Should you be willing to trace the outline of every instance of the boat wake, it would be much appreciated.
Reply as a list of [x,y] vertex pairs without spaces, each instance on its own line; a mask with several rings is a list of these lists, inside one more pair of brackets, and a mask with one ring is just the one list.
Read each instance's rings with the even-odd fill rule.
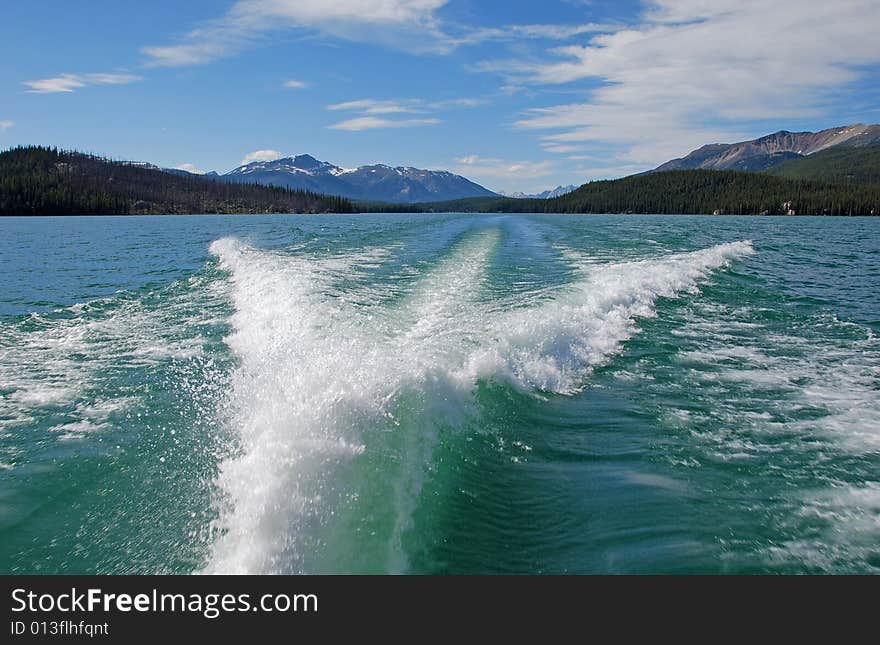
[[631,262],[597,263],[572,251],[566,254],[575,278],[520,307],[487,297],[491,264],[502,234],[491,229],[473,233],[453,245],[441,260],[419,274],[405,293],[365,285],[359,278],[387,259],[389,250],[373,249],[350,255],[313,257],[256,249],[232,237],[215,241],[210,249],[228,275],[234,312],[227,343],[239,362],[231,378],[226,408],[239,445],[220,466],[216,482],[218,518],[205,573],[281,573],[315,571],[406,571],[408,566],[403,542],[440,434],[464,423],[475,414],[474,393],[480,382],[498,382],[537,396],[572,395],[587,385],[591,371],[609,361],[639,329],[639,320],[656,315],[657,300],[695,293],[714,271],[755,252],[749,241],[728,243],[693,252]]

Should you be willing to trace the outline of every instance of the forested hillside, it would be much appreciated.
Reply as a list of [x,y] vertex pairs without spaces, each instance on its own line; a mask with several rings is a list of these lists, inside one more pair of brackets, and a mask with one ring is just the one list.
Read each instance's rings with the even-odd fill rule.
[[686,170],[629,176],[621,179],[591,182],[568,194],[548,200],[497,198],[478,198],[419,205],[420,210],[482,212],[613,213],[650,213],[779,215],[791,211],[799,215],[880,215],[880,185],[836,184],[791,179],[763,174],[730,171]]
[[880,146],[869,146],[867,147],[834,147],[806,156],[788,160],[766,171],[769,174],[791,178],[838,183],[855,183],[880,184]]
[[352,212],[353,208],[349,200],[339,197],[330,197],[306,191],[245,184],[231,184],[213,181],[196,175],[180,175],[126,162],[120,162],[72,151],[33,146],[16,148],[0,153],[0,215],[153,214],[226,213]]

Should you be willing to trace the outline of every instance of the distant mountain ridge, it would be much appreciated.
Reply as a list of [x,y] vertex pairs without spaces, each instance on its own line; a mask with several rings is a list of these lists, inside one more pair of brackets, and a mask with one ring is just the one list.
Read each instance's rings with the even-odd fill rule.
[[579,186],[571,185],[560,185],[553,189],[546,190],[539,193],[535,193],[529,194],[521,192],[514,192],[510,193],[506,192],[499,192],[498,194],[508,197],[522,199],[550,199],[561,196],[576,190]]
[[661,172],[673,170],[706,169],[711,170],[736,170],[750,172],[761,172],[793,159],[799,159],[830,148],[860,148],[880,145],[880,125],[855,124],[816,132],[791,132],[783,130],[752,140],[729,144],[707,144],[683,157],[666,162],[650,172]]
[[227,182],[260,184],[307,190],[328,195],[335,195],[363,201],[405,203],[411,203],[496,195],[497,194],[459,175],[446,171],[435,171],[401,166],[393,167],[382,164],[367,165],[352,169],[346,169],[305,154],[268,161],[257,161],[242,165],[227,173],[216,178]]

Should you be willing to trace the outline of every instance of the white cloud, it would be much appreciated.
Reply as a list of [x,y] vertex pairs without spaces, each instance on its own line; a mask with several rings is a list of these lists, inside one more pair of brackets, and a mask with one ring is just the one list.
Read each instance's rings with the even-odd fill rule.
[[282,158],[284,155],[280,151],[268,149],[269,150],[259,150],[248,153],[242,160],[240,165],[244,165],[256,161],[271,161]]
[[567,154],[575,152],[581,152],[585,148],[581,145],[558,144],[552,141],[544,141],[541,145],[545,151],[554,153]]
[[484,174],[493,174],[497,176],[505,176],[525,173],[546,175],[553,171],[553,161],[542,161],[538,162],[528,161],[512,161],[498,158],[486,157],[472,154],[456,158],[455,162],[465,167],[477,169]]
[[6,120],[2,121],[0,121],[0,133],[1,133],[10,128],[14,126],[14,122]]
[[361,116],[330,125],[328,128],[354,131],[383,128],[402,128],[436,124],[440,122],[438,118],[419,118],[397,119],[388,118],[388,115],[403,114],[425,114],[450,109],[474,107],[486,103],[484,98],[461,98],[430,101],[418,98],[379,100],[368,98],[327,105],[326,109],[330,111],[349,111],[358,112]]
[[297,80],[288,80],[283,83],[284,88],[299,89],[305,88],[308,86],[305,82]]
[[[142,51],[149,57],[151,65],[161,67],[175,67],[202,64],[231,54],[236,47],[234,45],[245,41],[245,33],[239,34],[232,32],[224,44],[219,34],[211,34],[211,38],[218,42],[191,42],[180,45],[143,47]],[[200,29],[189,33],[189,39],[194,40],[206,30]]]
[[190,163],[185,163],[175,167],[175,169],[181,170],[195,174],[205,174],[205,171],[198,169],[194,164]]
[[28,87],[27,93],[68,93],[90,85],[116,85],[127,84],[142,80],[142,77],[136,75],[120,73],[94,73],[90,74],[62,74],[56,77],[29,81],[24,81],[22,84]]
[[73,75],[62,75],[62,76],[40,80],[28,81],[22,83],[32,89],[26,90],[31,93],[49,93],[72,92],[78,88],[84,87],[86,84]]
[[491,157],[485,157],[475,154],[469,154],[455,159],[455,164],[450,170],[482,184],[487,184],[508,192],[520,191],[527,192],[537,191],[540,186],[544,184],[540,179],[559,173],[556,163],[552,161],[533,161],[513,160]]
[[142,80],[142,77],[137,75],[117,73],[94,73],[88,74],[81,77],[87,84],[106,85],[115,85],[128,84]]
[[[580,184],[592,181],[618,178],[638,173],[644,171],[644,167],[637,164],[617,164],[613,165],[594,165],[588,166],[580,165],[576,165],[571,168],[572,172],[580,179],[574,183]],[[573,161],[584,161],[588,157],[576,155],[577,156],[567,158]]]
[[452,35],[445,37],[449,46],[473,45],[489,41],[519,41],[525,39],[567,40],[579,35],[589,33],[612,32],[617,31],[621,26],[605,23],[586,23],[577,25],[563,24],[542,24],[510,25],[499,27],[468,29],[463,30],[462,34],[456,36]]
[[342,38],[358,42],[370,42],[390,45],[411,53],[447,53],[461,46],[475,45],[489,41],[514,42],[524,39],[567,40],[581,34],[614,31],[618,26],[597,23],[508,25],[503,27],[479,28],[441,21],[435,13],[450,0],[237,0],[225,14],[202,24],[188,33],[176,44],[147,46],[142,49],[153,66],[180,66],[202,64],[235,54],[253,45],[271,31],[299,30]]
[[513,95],[523,91],[525,88],[521,85],[514,83],[506,83],[498,87],[498,91],[509,96],[513,96]]
[[459,98],[455,99],[451,99],[434,102],[430,105],[435,109],[464,108],[475,107],[488,104],[490,101],[484,98]]
[[448,0],[299,0],[237,0],[225,15],[204,24],[188,33],[182,43],[164,46],[150,46],[142,49],[156,66],[178,66],[200,64],[237,53],[268,32],[286,29],[305,29],[358,41],[389,41],[406,36],[411,47],[437,39],[438,23],[433,13]]
[[553,48],[544,62],[525,60],[484,62],[478,69],[503,73],[509,83],[543,85],[571,83],[586,80],[600,85],[589,91],[585,102],[556,105],[530,111],[517,124],[518,128],[555,131],[542,139],[559,152],[569,152],[571,146],[599,142],[620,148],[619,161],[635,164],[642,169],[681,155],[702,144],[756,136],[755,121],[773,119],[783,127],[799,119],[815,118],[825,114],[829,104],[849,95],[860,69],[880,62],[875,26],[880,23],[880,4],[875,0],[676,0],[659,0],[648,3],[639,24],[592,37],[586,44]]
[[425,102],[420,99],[382,100],[377,100],[368,98],[327,105],[325,109],[333,111],[357,111],[367,115],[382,114],[407,113],[421,112],[425,110]]
[[342,121],[328,126],[329,129],[333,129],[351,131],[359,131],[375,129],[392,128],[405,128],[436,124],[441,122],[437,118],[409,119],[395,120],[370,116],[365,116]]
[[620,27],[617,25],[613,25],[597,23],[588,23],[579,25],[562,25],[546,24],[518,25],[510,26],[506,29],[514,36],[563,40],[571,38],[577,35],[588,33],[615,31]]

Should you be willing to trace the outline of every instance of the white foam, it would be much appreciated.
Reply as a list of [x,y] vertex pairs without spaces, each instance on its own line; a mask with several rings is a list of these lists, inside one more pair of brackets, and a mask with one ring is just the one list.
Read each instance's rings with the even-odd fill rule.
[[104,430],[110,426],[105,423],[95,423],[86,419],[82,419],[74,422],[56,425],[48,429],[51,432],[58,433],[58,440],[67,441],[81,439],[93,433]]
[[[738,408],[741,397],[726,393],[714,402],[714,414],[721,416],[728,415],[732,421],[746,421],[750,429],[773,434],[782,432],[833,440],[835,448],[861,453],[880,448],[880,346],[871,333],[865,333],[864,339],[836,338],[830,334],[813,337],[773,333],[756,325],[745,345],[741,337],[720,333],[734,322],[723,317],[712,324],[716,333],[707,336],[704,331],[708,321],[699,326],[688,324],[685,332],[701,345],[700,349],[681,352],[680,361],[704,367],[693,375],[706,386],[743,388],[765,408],[764,414],[756,416]],[[813,410],[813,414],[802,420],[789,420],[805,409]],[[851,323],[841,323],[837,326],[842,329]],[[790,419],[783,423],[779,417]]]
[[[812,482],[799,485],[785,501],[782,511],[771,516],[783,534],[799,537],[763,550],[771,564],[801,563],[823,571],[861,571],[878,557],[880,482],[868,478],[855,485],[850,479],[875,458],[880,448],[880,345],[871,330],[820,312],[809,318],[780,319],[783,308],[767,318],[766,311],[708,307],[701,301],[677,334],[692,348],[681,352],[677,358],[691,369],[683,385],[671,385],[704,409],[701,414],[668,416],[668,425],[690,432],[691,446],[713,461],[754,462],[763,474]],[[747,335],[737,333],[744,320],[751,321]],[[860,466],[834,467],[838,459]]]
[[384,567],[390,571],[407,568],[400,542],[408,526],[438,424],[454,424],[466,413],[472,392],[480,379],[502,379],[524,390],[568,394],[582,388],[593,367],[606,361],[637,329],[637,318],[654,315],[656,299],[691,292],[714,270],[753,252],[750,242],[737,242],[657,259],[613,264],[575,263],[581,279],[531,307],[508,310],[483,299],[483,283],[500,235],[492,229],[470,236],[432,270],[421,275],[408,296],[388,307],[379,296],[341,290],[339,281],[371,262],[370,253],[315,258],[257,250],[229,237],[212,243],[211,250],[230,273],[234,331],[226,341],[240,361],[230,392],[231,421],[241,440],[240,453],[221,464],[218,478],[220,519],[207,572],[252,573],[304,571],[317,557],[312,532],[357,492],[340,490],[336,473],[367,454],[370,428],[395,429],[396,400],[406,392],[416,393],[422,407],[419,424],[397,466],[401,473],[388,504],[395,512]]
[[800,536],[767,549],[767,558],[775,563],[804,563],[815,569],[830,573],[852,572],[864,573],[863,563],[874,561],[880,556],[880,549],[877,538],[880,533],[880,482],[869,482],[862,485],[843,485],[829,489],[805,493],[799,510],[786,519],[785,525],[789,534]]
[[[202,338],[182,332],[201,315],[201,308],[193,305],[188,293],[170,298],[159,307],[149,307],[142,302],[118,297],[73,306],[55,313],[63,316],[31,316],[28,320],[0,324],[0,383],[9,392],[0,397],[0,425],[8,429],[32,425],[42,418],[62,413],[73,418],[53,428],[59,438],[81,437],[89,433],[86,423],[93,422],[100,409],[89,409],[89,402],[96,396],[102,396],[108,373],[131,368],[151,367],[169,360],[190,358],[202,352]],[[96,405],[117,408],[131,405],[131,398],[122,395],[116,400],[99,399]],[[99,418],[96,426],[104,428]]]

